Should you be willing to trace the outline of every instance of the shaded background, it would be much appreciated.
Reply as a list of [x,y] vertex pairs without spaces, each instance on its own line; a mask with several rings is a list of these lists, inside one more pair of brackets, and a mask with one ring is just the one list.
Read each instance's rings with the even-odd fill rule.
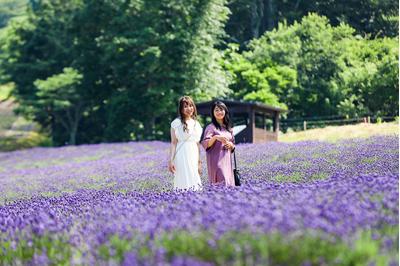
[[0,136],[0,145],[57,145],[141,140],[168,140],[169,123],[176,115],[177,100],[181,95],[189,94],[198,102],[219,98],[260,102],[287,109],[286,121],[300,121],[307,117],[342,117],[353,119],[367,116],[392,118],[398,115],[398,3],[394,1],[351,1],[217,0],[162,0],[158,1],[130,0],[17,1],[0,0],[0,124],[2,130],[29,131],[29,136],[24,135],[24,141],[10,133]]

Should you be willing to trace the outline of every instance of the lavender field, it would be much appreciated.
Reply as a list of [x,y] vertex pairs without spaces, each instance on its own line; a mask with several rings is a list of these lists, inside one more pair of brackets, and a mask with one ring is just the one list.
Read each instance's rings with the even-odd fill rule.
[[[241,265],[398,265],[399,143],[397,135],[348,140],[332,143],[308,141],[294,143],[242,144],[236,148],[244,186],[232,188],[206,186],[199,192],[172,190],[172,175],[167,172],[168,142],[145,142],[89,145],[55,148],[37,148],[0,154],[0,265]],[[203,181],[206,185],[206,169],[203,167]]]

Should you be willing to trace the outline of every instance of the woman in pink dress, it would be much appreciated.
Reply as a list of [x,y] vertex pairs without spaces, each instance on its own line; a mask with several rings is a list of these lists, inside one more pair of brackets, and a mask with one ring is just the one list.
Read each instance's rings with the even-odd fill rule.
[[217,101],[213,103],[211,110],[212,123],[207,126],[204,132],[201,143],[206,151],[208,174],[209,182],[212,184],[222,184],[228,186],[233,186],[235,185],[231,158],[233,150],[235,149],[232,127],[230,120],[229,110],[224,103],[220,101]]

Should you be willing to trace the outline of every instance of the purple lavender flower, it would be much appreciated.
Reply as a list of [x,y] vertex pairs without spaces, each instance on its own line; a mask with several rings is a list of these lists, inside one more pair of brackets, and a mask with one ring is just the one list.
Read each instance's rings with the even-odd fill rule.
[[[84,250],[80,261],[84,264],[91,264],[102,259],[99,255],[99,248],[104,245],[110,248],[111,256],[118,257],[118,247],[114,247],[111,239],[116,236],[129,242],[132,248],[120,258],[121,264],[134,265],[161,265],[208,264],[195,257],[184,254],[169,256],[159,244],[160,238],[183,231],[194,237],[205,234],[210,235],[206,242],[216,250],[218,241],[231,233],[248,233],[252,235],[269,235],[277,232],[288,239],[315,235],[331,242],[341,241],[351,247],[360,232],[369,231],[374,232],[373,241],[381,241],[381,253],[389,253],[398,248],[393,244],[396,240],[393,235],[384,233],[385,227],[398,228],[399,178],[398,137],[375,137],[368,139],[349,140],[334,144],[319,142],[302,142],[291,144],[277,143],[238,145],[237,150],[240,169],[243,175],[243,186],[231,188],[205,185],[201,191],[172,191],[172,177],[166,170],[168,143],[152,142],[89,145],[57,148],[39,148],[0,154],[0,245],[9,241],[12,245],[37,238],[51,236],[76,250]],[[247,257],[251,257],[252,252],[250,246],[237,247]],[[140,245],[147,247],[147,257],[135,252]],[[33,261],[46,260],[35,253]],[[322,257],[320,263],[326,263]]]

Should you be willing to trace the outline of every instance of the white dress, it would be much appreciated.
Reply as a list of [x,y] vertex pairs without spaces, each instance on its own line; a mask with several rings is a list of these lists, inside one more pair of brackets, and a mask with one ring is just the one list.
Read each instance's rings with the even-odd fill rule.
[[183,127],[182,121],[178,118],[173,120],[171,124],[171,128],[173,128],[178,141],[175,154],[174,163],[176,170],[174,178],[174,189],[191,189],[198,190],[201,186],[201,181],[198,169],[199,152],[198,147],[198,143],[200,140],[202,132],[202,128],[199,122],[195,120],[191,119],[186,122],[187,124],[188,132],[184,132]]

